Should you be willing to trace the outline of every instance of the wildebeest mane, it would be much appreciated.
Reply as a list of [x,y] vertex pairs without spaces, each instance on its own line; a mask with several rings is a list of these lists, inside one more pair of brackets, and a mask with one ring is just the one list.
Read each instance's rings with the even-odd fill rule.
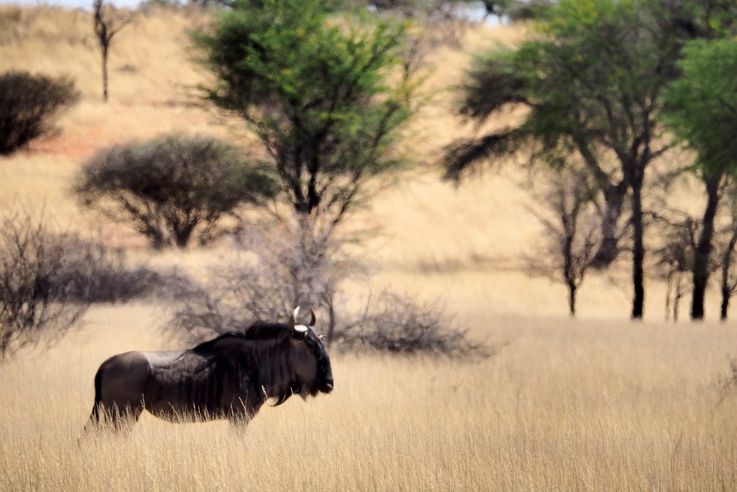
[[191,349],[192,352],[199,354],[206,354],[211,353],[217,343],[226,339],[238,339],[246,341],[263,341],[278,340],[285,337],[289,332],[289,326],[283,323],[270,323],[257,321],[242,331],[234,330],[225,332],[214,338],[203,342]]
[[[191,352],[201,355],[218,357],[222,362],[234,354],[227,349],[224,352],[217,347],[218,343],[225,340],[240,340],[244,342],[266,342],[271,341],[278,342],[287,338],[290,332],[289,325],[282,323],[272,323],[257,321],[242,331],[234,330],[223,333],[213,339],[203,342],[191,349]],[[293,394],[300,391],[300,386],[295,382],[291,382],[285,390],[276,396],[275,406],[281,405]]]

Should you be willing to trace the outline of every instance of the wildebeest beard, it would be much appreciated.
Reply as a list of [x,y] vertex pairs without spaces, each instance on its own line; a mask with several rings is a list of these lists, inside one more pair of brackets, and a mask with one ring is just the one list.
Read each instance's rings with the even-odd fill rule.
[[301,385],[292,383],[287,390],[278,395],[277,400],[274,404],[274,407],[278,406],[282,404],[290,398],[295,393],[299,394],[301,391]]

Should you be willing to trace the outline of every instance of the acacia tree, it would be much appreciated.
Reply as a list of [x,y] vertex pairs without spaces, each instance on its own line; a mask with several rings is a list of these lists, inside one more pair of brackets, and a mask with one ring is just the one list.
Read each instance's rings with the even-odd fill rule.
[[599,266],[608,265],[617,257],[623,207],[629,191],[630,196],[632,243],[633,318],[642,318],[645,292],[643,267],[645,255],[642,194],[648,166],[670,147],[659,138],[660,93],[676,73],[675,65],[682,38],[674,20],[658,1],[564,0],[551,9],[530,40],[513,49],[496,50],[477,59],[468,75],[460,112],[471,119],[483,121],[511,106],[522,105],[530,109],[520,126],[508,127],[494,133],[457,142],[449,148],[445,161],[448,178],[458,179],[467,167],[490,157],[516,152],[525,146],[533,149],[533,157],[554,163],[575,156],[582,161],[599,189],[605,204],[601,227],[601,242],[594,261]]
[[323,218],[329,230],[339,223],[355,203],[368,179],[397,167],[400,163],[392,151],[399,130],[411,116],[414,85],[411,77],[412,65],[405,56],[404,29],[392,21],[362,18],[366,22],[349,27],[331,18],[331,8],[319,0],[265,0],[238,3],[232,10],[222,14],[209,33],[199,33],[195,38],[204,55],[204,62],[216,77],[216,83],[206,89],[207,97],[220,108],[240,116],[259,139],[279,177],[289,203],[299,217]]
[[157,249],[172,244],[182,248],[188,245],[195,231],[203,244],[226,231],[218,228],[222,219],[244,204],[261,205],[277,193],[278,187],[271,171],[258,161],[244,159],[241,151],[214,138],[172,134],[142,143],[121,144],[98,152],[85,163],[75,184],[75,191],[83,203],[114,220],[130,224]]
[[666,120],[675,134],[695,152],[696,158],[693,169],[704,184],[707,200],[694,253],[693,268],[693,285],[691,309],[691,319],[703,320],[705,293],[708,285],[715,227],[715,220],[725,184],[737,174],[737,81],[737,43],[730,39],[692,41],[684,49],[681,63],[682,76],[671,84],[665,93],[666,109]]

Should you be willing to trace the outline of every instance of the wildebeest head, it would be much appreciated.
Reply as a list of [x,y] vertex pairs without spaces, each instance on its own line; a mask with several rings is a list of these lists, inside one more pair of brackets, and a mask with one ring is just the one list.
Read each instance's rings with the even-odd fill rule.
[[293,369],[298,381],[298,392],[304,399],[309,395],[315,396],[318,392],[329,393],[333,390],[334,384],[330,360],[328,354],[321,337],[315,330],[315,313],[311,311],[311,318],[308,325],[296,324],[296,319],[300,310],[298,306],[291,315],[288,325],[291,332],[290,341],[292,348],[290,356]]

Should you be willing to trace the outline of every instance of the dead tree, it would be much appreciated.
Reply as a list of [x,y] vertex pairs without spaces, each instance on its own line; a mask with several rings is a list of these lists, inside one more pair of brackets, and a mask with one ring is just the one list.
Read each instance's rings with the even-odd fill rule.
[[680,301],[688,290],[688,284],[684,285],[684,279],[688,278],[693,269],[694,252],[696,248],[698,228],[698,222],[690,216],[684,214],[683,218],[676,220],[668,219],[663,216],[657,216],[656,220],[664,229],[665,243],[654,251],[654,255],[657,259],[656,264],[666,281],[665,307],[665,320],[678,321]]
[[536,261],[530,265],[533,273],[542,274],[564,283],[568,291],[568,305],[570,317],[575,317],[577,293],[593,260],[599,240],[600,217],[595,204],[596,191],[586,174],[577,170],[563,169],[552,177],[548,188],[537,198],[550,211],[546,214],[536,214],[544,227],[548,238],[548,248],[546,256],[549,260],[545,262]]
[[93,0],[94,22],[94,29],[101,53],[102,61],[103,91],[103,98],[106,103],[108,100],[108,63],[110,47],[113,39],[120,30],[132,21],[132,16],[128,15],[122,15],[111,6],[105,5],[104,0]]

